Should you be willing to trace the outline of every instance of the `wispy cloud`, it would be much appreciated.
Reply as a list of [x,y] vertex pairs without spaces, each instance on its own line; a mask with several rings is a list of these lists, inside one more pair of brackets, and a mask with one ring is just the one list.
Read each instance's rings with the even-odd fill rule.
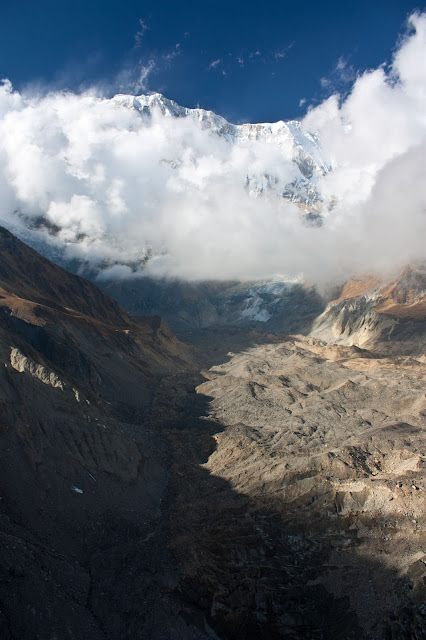
[[223,75],[231,74],[235,71],[258,64],[279,63],[287,57],[296,42],[292,42],[281,49],[267,51],[263,51],[259,49],[246,50],[235,52],[229,52],[211,60],[207,67],[207,71],[215,70]]
[[345,69],[347,65],[347,61],[342,57],[340,57],[335,67],[336,71],[341,71]]
[[279,51],[274,52],[274,56],[277,61],[283,58],[287,55],[287,52],[283,50]]
[[209,64],[207,68],[209,70],[216,69],[221,63],[222,65],[223,60],[219,58],[219,59],[212,60]]
[[111,83],[108,93],[119,91],[119,92],[128,93],[139,94],[148,89],[148,84],[149,76],[158,68],[157,63],[154,59],[150,59],[145,63],[137,64],[132,67],[123,68],[117,75]]
[[173,62],[181,53],[181,44],[177,42],[171,50],[164,52],[152,52],[149,58],[143,58],[134,63],[129,63],[124,66],[109,85],[110,87],[109,93],[118,91],[126,93],[130,93],[139,94],[150,89],[149,82],[153,74],[171,66]]
[[[182,52],[182,43],[177,42],[164,49],[145,49],[143,41],[151,27],[141,17],[137,24],[137,28],[129,41],[129,47],[123,54],[115,69],[111,70],[108,76],[102,75],[99,71],[101,67],[105,67],[105,52],[101,50],[92,51],[82,60],[74,60],[70,62],[51,80],[47,82],[42,79],[26,84],[24,89],[26,94],[42,96],[48,92],[67,91],[72,91],[83,94],[90,92],[97,96],[110,97],[117,93],[128,93],[139,94],[152,89],[153,76],[163,70],[172,66],[175,60]],[[189,36],[187,32],[181,36],[183,41]]]
[[160,59],[165,63],[169,63],[181,54],[181,43],[177,42],[171,51],[160,56]]
[[353,82],[356,78],[356,71],[353,65],[349,64],[349,60],[341,56],[336,64],[335,71],[336,76],[338,76],[341,82],[349,83]]
[[[143,53],[143,40],[147,31],[150,29],[149,25],[140,17],[138,28],[134,36],[134,45],[128,53],[125,61],[120,70],[112,80],[105,80],[97,83],[103,90],[103,95],[110,95],[117,92],[139,94],[150,89],[150,80],[154,74],[165,68],[169,68],[173,62],[181,53],[181,43],[177,42],[167,50],[150,50],[145,56]],[[185,33],[184,40],[189,34]]]
[[344,56],[340,56],[332,69],[328,75],[321,78],[320,83],[321,87],[325,92],[330,94],[335,92],[339,92],[343,94],[351,87],[357,76],[357,72],[354,66],[349,63],[349,58],[345,58]]
[[282,49],[277,51],[273,52],[273,56],[274,56],[277,62],[286,57],[291,49],[292,49],[295,43],[295,41],[294,41],[289,44],[289,45]]
[[[150,28],[146,21],[140,18],[138,22],[138,28],[134,36],[134,44],[128,53],[122,67],[112,80],[111,79],[98,82],[101,92],[105,95],[110,95],[118,92],[138,94],[150,90],[150,81],[153,75],[165,68],[169,68],[173,62],[181,53],[181,43],[177,42],[167,50],[159,50],[151,49],[145,55],[143,49],[143,41],[146,33]],[[183,38],[185,39],[188,35],[186,32]]]
[[142,43],[145,33],[149,30],[149,26],[145,23],[143,19],[139,19],[139,27],[134,37],[135,43],[135,47],[137,48],[141,47]]

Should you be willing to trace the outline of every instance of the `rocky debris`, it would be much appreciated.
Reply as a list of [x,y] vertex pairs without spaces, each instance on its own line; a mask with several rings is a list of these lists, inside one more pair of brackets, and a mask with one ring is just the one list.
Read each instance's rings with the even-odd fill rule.
[[[196,501],[188,506],[196,519],[206,521],[200,543],[193,542],[197,559],[204,566],[196,572],[206,598],[210,597],[212,617],[228,637],[361,638],[422,638],[426,631],[423,609],[426,581],[424,558],[425,497],[422,491],[426,471],[424,373],[423,361],[408,357],[390,358],[352,347],[331,346],[312,338],[297,336],[284,341],[250,347],[204,373],[207,381],[197,387],[197,392],[206,398],[206,418],[216,445],[203,466],[217,492],[211,491],[208,506]],[[345,618],[346,626],[332,624]],[[250,620],[244,628],[241,619]],[[291,599],[297,592],[297,604]]]

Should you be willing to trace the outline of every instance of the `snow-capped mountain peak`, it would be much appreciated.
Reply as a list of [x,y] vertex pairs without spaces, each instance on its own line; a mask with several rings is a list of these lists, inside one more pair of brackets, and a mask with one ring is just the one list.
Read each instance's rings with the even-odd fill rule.
[[316,183],[318,175],[324,175],[330,171],[330,167],[322,157],[320,141],[315,132],[305,132],[299,121],[292,120],[287,122],[234,124],[210,110],[183,107],[159,93],[152,93],[145,95],[136,96],[120,94],[111,99],[117,106],[135,110],[143,117],[151,118],[155,115],[166,118],[190,118],[198,123],[202,129],[207,129],[213,134],[225,139],[232,144],[248,144],[253,143],[270,144],[279,148],[282,154],[283,162],[293,164],[295,169],[295,177],[290,183],[283,185],[271,175],[247,175],[247,185],[255,196],[267,190],[276,192],[280,196],[293,201],[307,211],[319,213],[323,207],[322,198]]

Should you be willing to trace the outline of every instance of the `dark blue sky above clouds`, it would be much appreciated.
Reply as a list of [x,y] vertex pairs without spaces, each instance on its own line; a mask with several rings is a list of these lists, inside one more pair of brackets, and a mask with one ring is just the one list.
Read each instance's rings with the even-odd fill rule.
[[425,4],[408,0],[331,0],[231,2],[215,1],[194,2],[122,0],[17,0],[0,3],[0,77],[9,79],[16,89],[43,91],[54,89],[84,90],[94,86],[107,96],[120,92],[139,93],[158,91],[185,106],[211,109],[234,122],[250,121],[257,122],[302,117],[309,105],[315,104],[336,90],[343,92],[350,87],[357,73],[390,61],[399,36],[404,33],[406,17],[415,10],[424,11]]

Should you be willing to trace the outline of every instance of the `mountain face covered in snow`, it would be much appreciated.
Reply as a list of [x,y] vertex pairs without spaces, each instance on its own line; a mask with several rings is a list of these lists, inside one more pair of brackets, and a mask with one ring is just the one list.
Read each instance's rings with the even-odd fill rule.
[[[155,117],[174,118],[189,118],[198,123],[202,129],[210,131],[213,136],[217,136],[232,144],[238,144],[256,141],[261,144],[271,144],[279,148],[284,163],[292,163],[294,169],[291,181],[284,185],[280,181],[278,176],[269,173],[257,174],[253,173],[247,174],[246,185],[251,195],[257,196],[266,192],[274,193],[297,204],[306,212],[318,215],[324,206],[324,201],[316,183],[316,178],[329,172],[331,168],[322,157],[320,141],[315,132],[304,132],[299,121],[294,120],[286,122],[280,121],[273,123],[246,123],[238,125],[229,122],[212,111],[199,108],[194,109],[183,107],[159,93],[154,93],[147,95],[134,96],[130,95],[116,95],[112,100],[117,106],[134,110],[147,119]],[[317,221],[321,219],[314,217]]]
[[[258,254],[255,244],[250,247],[261,219],[272,210],[282,219],[289,215],[298,219],[303,233],[309,226],[322,224],[321,213],[330,206],[321,195],[318,182],[330,169],[322,156],[318,135],[304,131],[298,121],[236,125],[209,110],[185,108],[158,93],[146,95],[117,95],[110,99],[87,98],[79,112],[75,132],[67,120],[61,120],[60,150],[52,160],[59,174],[64,174],[64,189],[72,196],[67,203],[62,193],[56,194],[49,187],[48,204],[40,216],[19,214],[8,220],[7,229],[52,261],[95,282],[133,313],[158,314],[167,319],[176,330],[209,327],[216,324],[246,325],[259,324],[266,329],[282,328],[293,329],[295,315],[306,317],[306,325],[319,311],[318,299],[305,288],[299,276],[279,275],[258,279],[251,274],[229,278],[218,272],[214,261],[207,276],[199,270],[199,250],[207,254],[213,250],[228,255],[235,253]],[[165,278],[152,271],[152,262],[183,251],[178,243],[185,244],[194,257],[189,278],[170,269]],[[232,209],[235,237],[221,227],[220,220],[236,203],[239,210]],[[287,232],[285,225],[278,227],[274,237]],[[222,198],[231,185],[232,197]],[[194,227],[208,229],[194,235]],[[86,141],[81,132],[84,124],[87,130]],[[176,223],[176,210],[179,205],[181,213]],[[264,219],[263,226],[269,229],[269,221]]]
[[[176,330],[224,325],[233,326],[260,326],[265,329],[293,330],[297,327],[306,326],[319,311],[321,303],[315,292],[304,288],[303,282],[288,278],[276,277],[271,281],[193,283],[160,281],[156,282],[149,279],[119,280],[104,278],[99,282],[106,291],[134,313],[158,314],[167,319]],[[188,118],[214,137],[227,142],[230,146],[260,144],[278,148],[282,164],[292,169],[285,172],[292,175],[291,181],[284,184],[278,173],[247,173],[245,186],[252,198],[273,197],[291,201],[301,209],[308,224],[321,224],[321,211],[330,206],[323,198],[317,186],[317,178],[328,173],[330,169],[321,154],[320,140],[316,134],[303,131],[300,122],[296,121],[235,125],[211,111],[198,108],[192,109],[184,107],[158,93],[136,96],[118,95],[111,100],[120,108],[126,108],[136,112],[149,123],[156,120]],[[168,165],[179,167],[181,160],[177,158]]]
[[315,227],[325,226],[335,202],[333,189],[328,187],[328,177],[334,176],[317,134],[308,130],[298,121],[234,125],[212,111],[182,107],[158,93],[138,96],[119,95],[109,98],[52,95],[34,103],[22,97],[9,108],[0,175],[5,185],[4,209],[1,220],[5,227],[50,259],[72,270],[103,279],[129,279],[140,276],[195,281],[205,280],[242,281],[269,280],[282,275],[292,281],[305,271],[299,245],[304,245],[307,233],[316,246]]

